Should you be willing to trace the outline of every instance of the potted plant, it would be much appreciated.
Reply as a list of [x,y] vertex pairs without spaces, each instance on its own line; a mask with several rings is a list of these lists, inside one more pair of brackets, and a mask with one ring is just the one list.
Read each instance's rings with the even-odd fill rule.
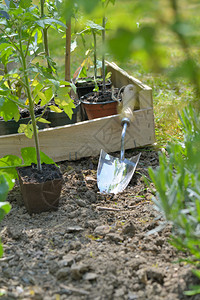
[[[17,121],[19,118],[19,112],[18,107],[25,107],[29,110],[31,121],[27,124],[21,124],[19,128],[19,132],[24,133],[29,138],[34,138],[35,149],[30,148],[26,149],[26,157],[30,157],[25,162],[30,164],[34,161],[30,158],[36,156],[35,164],[28,166],[18,168],[19,180],[25,205],[29,213],[34,213],[51,210],[57,208],[62,185],[62,175],[59,169],[55,164],[42,162],[50,161],[40,153],[40,149],[37,122],[50,123],[43,116],[35,117],[34,106],[39,104],[47,109],[49,103],[53,96],[57,106],[51,104],[49,108],[56,110],[60,109],[65,111],[68,115],[72,115],[73,102],[69,95],[71,88],[70,83],[64,82],[59,82],[53,74],[42,63],[47,54],[39,52],[39,43],[41,42],[42,30],[46,25],[52,24],[65,25],[55,19],[45,17],[41,18],[39,8],[31,4],[31,1],[20,1],[18,6],[12,0],[6,5],[0,4],[1,13],[0,26],[1,37],[4,41],[1,45],[2,48],[7,50],[10,54],[17,62],[18,67],[16,71],[12,70],[10,78],[10,87],[7,82],[7,78],[2,78],[0,89],[1,98],[0,102],[1,110],[1,115],[6,121],[13,118]],[[26,96],[24,100],[19,98],[16,92],[15,81],[20,82],[23,91]],[[54,66],[50,58],[49,63]]]
[[[80,35],[85,45],[85,37],[84,39],[85,34],[91,35],[93,39],[92,48],[87,49],[85,55],[86,53],[86,57],[78,68],[75,72],[72,80],[75,84],[77,89],[77,94],[79,98],[84,95],[95,90],[104,88],[103,87],[103,82],[106,81],[106,87],[111,87],[110,74],[104,75],[104,80],[102,76],[97,74],[99,69],[100,70],[102,66],[101,61],[97,60],[97,35],[101,35],[101,32],[104,31],[104,28],[98,24],[97,24],[90,20],[91,21],[87,21],[86,26],[81,32],[77,33],[77,35]],[[93,68],[93,76],[89,76],[87,73],[90,68]]]
[[[101,3],[103,7],[103,11],[101,31],[102,37],[102,60],[101,64],[102,76],[102,82],[101,89],[96,85],[95,89],[93,89],[93,92],[87,94],[81,97],[80,100],[83,105],[83,106],[86,111],[88,118],[91,119],[117,114],[117,110],[118,102],[121,99],[118,99],[118,90],[108,89],[107,90],[106,83],[105,60],[104,47],[105,49],[105,37],[106,23],[106,19],[105,14],[106,8],[110,2],[114,4],[116,0],[100,0]],[[94,51],[95,55],[94,56],[94,69],[96,69],[95,65],[96,57],[96,51]],[[96,27],[94,23],[92,27]],[[95,41],[93,45],[96,45]]]

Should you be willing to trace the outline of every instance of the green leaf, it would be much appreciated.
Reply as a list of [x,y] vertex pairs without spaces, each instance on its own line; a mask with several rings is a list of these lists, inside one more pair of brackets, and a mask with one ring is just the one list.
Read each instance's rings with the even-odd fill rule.
[[30,7],[32,3],[32,0],[20,0],[19,5],[21,7],[25,9]]
[[0,159],[0,171],[4,173],[3,174],[6,179],[10,189],[12,188],[14,184],[14,180],[18,177],[17,174],[15,167],[18,166],[20,166],[22,163],[22,159],[17,156],[12,155],[8,155],[3,157]]
[[[2,257],[3,253],[3,249],[1,241],[1,238],[0,241],[0,257]],[[1,294],[1,290],[0,292],[0,296],[3,296]]]
[[66,28],[66,25],[60,21],[52,18],[44,18],[46,19],[42,19],[38,21],[35,22],[40,26],[40,27],[45,28],[45,25],[52,25],[56,24],[61,26],[65,28]]
[[46,98],[46,99],[44,102],[42,99],[41,103],[41,107],[42,106],[46,104],[52,99],[53,95],[53,91],[51,87],[47,89],[46,89],[44,93]]
[[33,135],[33,128],[32,124],[28,124],[30,123],[26,124],[20,124],[18,131],[20,133],[24,133],[27,137],[31,139]]
[[57,97],[59,98],[63,98],[67,96],[71,90],[71,87],[59,87],[59,89],[57,91]]
[[11,205],[7,202],[0,202],[0,222],[4,217],[10,210],[11,209]]
[[[13,118],[15,118],[16,121],[19,120],[20,116],[17,103],[13,102],[11,99],[5,98],[0,98],[0,116],[2,116],[5,121],[8,121],[12,119]],[[15,101],[15,97],[11,95],[11,96]],[[9,93],[8,95],[10,96]]]
[[15,9],[16,8],[16,4],[12,1],[14,0],[10,0],[10,5],[9,6],[10,8],[14,8]]
[[0,174],[0,201],[4,201],[6,200],[9,189],[9,186],[5,177],[1,172]]
[[47,124],[50,124],[51,122],[41,117],[36,118],[36,121],[39,122]]
[[11,205],[7,202],[1,202],[0,200],[0,209],[3,209],[6,215],[10,210],[11,208]]
[[61,113],[62,111],[59,107],[52,105],[49,106],[49,107],[51,111],[53,111],[57,113]]
[[44,102],[46,101],[46,97],[45,94],[39,91],[38,92],[38,96],[40,99],[41,100]]
[[[23,159],[25,165],[31,165],[33,163],[37,164],[37,160],[36,149],[33,147],[26,147],[21,149],[21,155]],[[40,150],[41,162],[41,163],[52,164],[54,164],[54,161],[50,158],[44,153],[41,151]]]
[[86,26],[90,28],[90,29],[95,31],[96,33],[100,31],[103,31],[105,29],[103,27],[98,24],[97,24],[92,21],[88,21],[86,24]]

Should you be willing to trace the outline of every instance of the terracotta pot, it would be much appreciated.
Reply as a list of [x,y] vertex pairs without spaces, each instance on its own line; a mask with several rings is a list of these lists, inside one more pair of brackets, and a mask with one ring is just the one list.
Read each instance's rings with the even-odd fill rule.
[[32,168],[31,166],[27,167],[23,167],[17,168],[19,179],[20,186],[24,203],[27,210],[29,214],[36,213],[40,213],[46,211],[53,211],[58,209],[60,195],[62,187],[63,180],[62,175],[57,167],[53,165],[45,165],[48,166],[53,166],[58,169],[56,170],[58,178],[53,179],[42,182],[29,182],[26,180],[27,176],[23,174],[25,174],[27,170]]
[[97,118],[100,118],[108,116],[117,114],[117,102],[115,101],[109,101],[111,102],[97,103],[93,103],[87,104],[89,103],[83,103],[84,108],[87,114],[89,120]]
[[[117,113],[118,102],[112,99],[111,95],[112,95],[111,91],[107,90],[103,91],[105,92],[101,91],[97,93],[93,92],[81,97],[80,100],[87,115],[89,120],[97,118],[100,118],[108,116],[117,114],[118,112]],[[105,99],[102,102],[101,99]],[[117,92],[116,90],[116,94],[117,96]]]

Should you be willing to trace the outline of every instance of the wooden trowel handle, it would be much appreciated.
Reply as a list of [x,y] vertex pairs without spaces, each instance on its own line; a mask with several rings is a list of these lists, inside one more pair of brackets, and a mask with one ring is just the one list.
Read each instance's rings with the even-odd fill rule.
[[136,85],[130,84],[126,86],[122,95],[122,109],[120,115],[120,119],[123,120],[124,118],[129,119],[129,123],[131,121],[133,121],[133,111],[136,105],[138,93]]

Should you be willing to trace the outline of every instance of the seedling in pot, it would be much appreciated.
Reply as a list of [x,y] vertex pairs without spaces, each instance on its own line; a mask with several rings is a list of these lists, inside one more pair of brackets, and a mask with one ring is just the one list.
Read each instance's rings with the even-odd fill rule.
[[[74,74],[73,79],[75,83],[79,77],[87,77],[87,69],[89,69],[93,64],[93,71],[94,69],[93,78],[95,80],[97,80],[97,70],[99,66],[100,66],[98,61],[97,60],[97,35],[101,35],[101,31],[105,29],[101,26],[97,24],[92,21],[88,21],[86,24],[86,28],[84,29],[80,32],[77,34],[81,36],[84,43],[85,45],[85,35],[92,35],[93,39],[92,48],[86,50],[86,57],[81,64]],[[93,58],[91,58],[91,54],[93,54]],[[91,80],[91,77],[90,79],[87,80]]]
[[[11,0],[10,2],[6,1],[6,5],[0,4],[1,17],[0,22],[0,36],[3,41],[1,45],[2,49],[8,51],[10,57],[14,58],[17,64],[17,71],[12,70],[9,74],[10,84],[8,84],[7,77],[3,77],[0,84],[0,114],[6,121],[13,118],[17,121],[20,116],[18,107],[24,107],[28,108],[30,114],[31,120],[28,124],[24,124],[19,127],[19,132],[24,132],[28,138],[34,138],[35,148],[27,148],[24,163],[30,165],[33,161],[33,156],[37,167],[29,168],[25,167],[31,176],[24,176],[24,168],[18,168],[19,180],[25,205],[30,214],[48,210],[57,209],[59,196],[61,191],[62,183],[62,176],[58,168],[47,158],[41,157],[37,124],[38,121],[45,123],[49,123],[43,116],[35,117],[34,107],[39,104],[44,107],[44,112],[53,96],[56,105],[50,105],[50,109],[58,112],[63,110],[71,117],[73,113],[72,108],[75,108],[73,101],[69,95],[72,85],[68,82],[56,80],[56,74],[55,65],[52,60],[48,57],[48,61],[52,69],[50,69],[42,64],[47,57],[45,52],[40,52],[39,46],[42,42],[42,37],[43,29],[47,26],[52,26],[56,29],[59,26],[66,26],[58,20],[43,16],[41,19],[39,8],[29,1],[21,0],[18,5]],[[11,161],[10,168],[19,166],[22,162],[12,157],[5,157],[7,165]],[[20,83],[22,87],[22,91],[25,96],[24,99],[20,99],[16,92],[16,82]],[[34,182],[29,181],[34,175]],[[47,176],[45,171],[48,165]],[[46,163],[42,166],[42,162]],[[45,180],[42,179],[46,176]]]

